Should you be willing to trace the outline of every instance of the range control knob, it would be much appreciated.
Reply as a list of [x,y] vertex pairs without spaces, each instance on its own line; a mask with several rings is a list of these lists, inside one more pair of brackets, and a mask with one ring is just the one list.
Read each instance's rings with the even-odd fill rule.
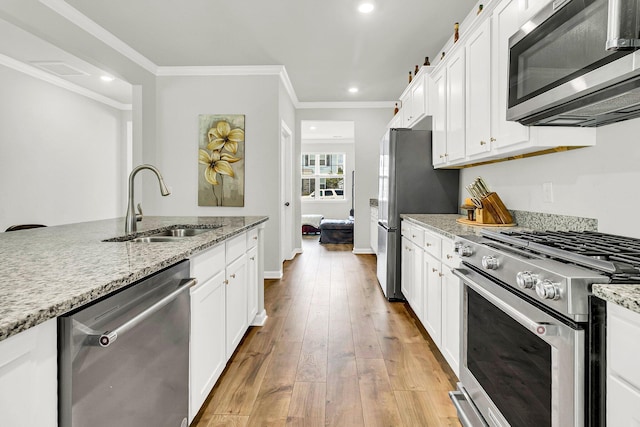
[[560,287],[558,283],[555,283],[549,280],[544,280],[538,282],[535,286],[536,292],[540,298],[545,299],[559,300],[561,296]]
[[473,254],[473,250],[471,246],[467,245],[464,245],[459,248],[458,253],[463,257],[469,257]]
[[489,255],[487,255],[482,257],[482,264],[483,268],[490,270],[494,270],[498,268],[498,259],[493,256]]
[[538,282],[538,276],[529,271],[523,271],[517,273],[516,278],[516,282],[518,286],[522,289],[532,289]]

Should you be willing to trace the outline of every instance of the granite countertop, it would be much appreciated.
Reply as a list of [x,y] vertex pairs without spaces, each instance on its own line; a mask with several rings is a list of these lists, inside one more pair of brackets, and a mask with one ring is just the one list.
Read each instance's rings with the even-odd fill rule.
[[621,306],[635,312],[640,313],[640,285],[635,285],[631,284],[627,285],[620,285],[594,284],[592,289],[593,295],[594,295],[604,300]]
[[106,239],[124,236],[124,219],[120,218],[11,232],[0,234],[0,277],[0,341],[45,321],[88,303],[184,259],[195,253],[267,221],[267,216],[235,217],[145,217],[138,225],[138,235],[145,235],[178,225],[205,228],[222,225],[208,232],[174,242],[157,243],[102,242]]
[[526,228],[516,226],[508,227],[497,227],[493,226],[489,227],[467,225],[456,222],[457,218],[464,218],[464,215],[454,214],[400,214],[401,218],[408,220],[433,231],[443,235],[453,240],[456,236],[473,235],[480,235],[480,231],[484,229],[489,229],[497,231],[512,231],[525,230]]

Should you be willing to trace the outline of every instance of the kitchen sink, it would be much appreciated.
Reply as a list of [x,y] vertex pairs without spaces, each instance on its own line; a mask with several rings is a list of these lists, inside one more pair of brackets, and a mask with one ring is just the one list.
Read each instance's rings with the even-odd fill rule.
[[175,237],[188,237],[193,236],[212,231],[214,228],[205,228],[207,229],[199,228],[176,228],[162,231],[151,235],[153,237],[157,236],[162,237],[162,236]]
[[193,228],[179,227],[167,229],[143,236],[134,237],[124,236],[103,240],[105,242],[122,242],[145,243],[151,243],[174,242],[215,230],[216,229],[222,227],[222,225],[211,225],[205,228]]
[[159,243],[174,242],[183,240],[187,237],[168,236],[164,236],[154,235],[153,236],[139,237],[128,240],[126,242],[141,243]]

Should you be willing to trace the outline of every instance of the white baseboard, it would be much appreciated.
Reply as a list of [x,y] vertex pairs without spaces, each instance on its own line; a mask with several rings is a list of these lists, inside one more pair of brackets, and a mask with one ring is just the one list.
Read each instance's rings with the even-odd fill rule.
[[267,279],[282,279],[283,275],[283,274],[282,270],[278,271],[264,271],[264,278]]
[[303,249],[301,248],[294,248],[293,252],[295,253],[293,254],[301,254],[303,253]]
[[260,313],[258,313],[251,324],[251,326],[264,326],[268,317],[265,309]]
[[353,251],[352,249],[352,253],[357,254],[375,254],[375,252],[370,248],[357,248],[354,247]]

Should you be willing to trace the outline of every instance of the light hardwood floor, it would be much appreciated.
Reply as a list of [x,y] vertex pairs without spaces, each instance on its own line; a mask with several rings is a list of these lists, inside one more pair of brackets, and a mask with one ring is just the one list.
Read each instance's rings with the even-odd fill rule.
[[265,306],[269,317],[264,328],[253,327],[247,333],[193,424],[198,427],[231,426],[460,426],[447,392],[455,388],[456,378],[415,316],[404,303],[390,303],[385,300],[377,282],[374,255],[353,255],[350,245],[320,245],[315,237],[303,237],[303,253],[285,264],[283,279],[265,281]]

